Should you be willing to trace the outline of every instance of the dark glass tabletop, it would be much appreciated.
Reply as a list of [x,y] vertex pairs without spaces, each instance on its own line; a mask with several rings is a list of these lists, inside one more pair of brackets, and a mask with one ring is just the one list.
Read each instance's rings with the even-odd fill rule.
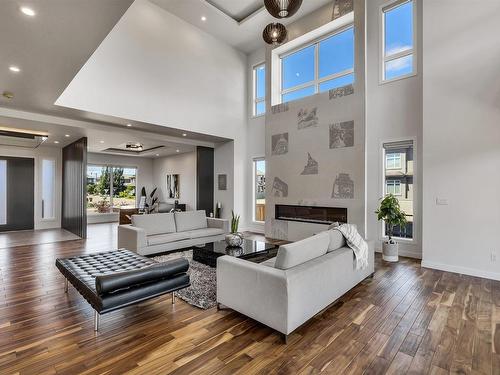
[[216,261],[217,258],[223,255],[227,255],[245,259],[249,259],[263,253],[266,253],[273,249],[277,249],[277,245],[272,244],[261,241],[257,241],[245,239],[240,247],[228,247],[225,241],[219,241],[193,247],[193,260],[215,267]]

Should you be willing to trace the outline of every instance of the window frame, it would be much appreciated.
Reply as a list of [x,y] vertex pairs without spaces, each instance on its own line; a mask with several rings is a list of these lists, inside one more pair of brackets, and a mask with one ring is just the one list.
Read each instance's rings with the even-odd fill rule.
[[1,169],[5,172],[5,174],[4,178],[0,180],[0,184],[4,184],[0,190],[1,196],[0,195],[0,200],[5,203],[2,207],[2,216],[3,218],[1,222],[0,220],[0,226],[8,225],[7,224],[8,202],[8,186],[7,182],[8,170],[8,164],[6,159],[0,159],[0,164],[4,164],[4,168]]
[[[417,22],[417,0],[392,0],[385,3],[380,6],[379,17],[379,28],[380,32],[379,41],[380,48],[379,49],[380,56],[379,61],[380,66],[379,69],[379,83],[380,85],[412,77],[418,75],[417,66],[418,66],[417,62],[418,58],[417,53],[417,29],[418,31]],[[385,56],[385,13],[398,7],[399,6],[412,1],[413,14],[412,12],[413,22],[413,45],[411,49],[396,53],[389,56]],[[389,79],[385,79],[385,64],[390,61],[393,61],[399,58],[405,57],[411,55],[412,55],[412,71],[413,72]]]
[[[413,193],[412,197],[413,203],[413,238],[392,237],[400,243],[411,245],[420,245],[420,221],[421,210],[419,210],[419,185],[420,181],[418,172],[419,168],[418,158],[414,157],[413,162]],[[379,173],[379,196],[384,197],[385,195],[385,188],[386,180],[385,176],[386,158],[386,150],[384,146],[386,143],[403,142],[411,141],[413,146],[413,152],[415,157],[418,153],[419,147],[416,137],[403,137],[399,138],[391,138],[382,140],[379,144],[379,148],[380,152],[379,157],[379,164],[380,168]],[[379,221],[379,241],[387,241],[388,237],[385,232],[385,221]]]
[[[355,56],[356,36],[356,32],[353,21],[349,24],[341,26],[330,32],[321,36],[290,50],[278,55],[279,59],[279,91],[280,103],[284,103],[283,98],[284,95],[312,86],[314,87],[314,92],[311,96],[320,93],[320,85],[325,82],[352,74],[354,75],[354,83],[355,81],[355,71],[356,61]],[[319,47],[320,43],[351,28],[353,29],[353,47],[354,51],[353,56],[353,67],[321,78],[319,78]],[[310,47],[314,45],[314,80],[297,85],[287,89],[283,89],[283,84],[284,80],[283,73],[283,60],[293,54]]]
[[[258,224],[265,224],[265,220],[263,221],[256,220],[256,188],[257,184],[256,177],[256,163],[260,161],[262,161],[266,162],[266,158],[264,157],[256,157],[252,158],[252,172],[253,170],[252,177],[252,222]],[[267,180],[266,182],[266,190],[267,188]]]
[[[401,181],[402,180],[397,179],[393,179],[387,180],[386,178],[385,185],[385,195],[389,194],[388,189],[388,183],[392,183],[390,184],[393,185],[394,189],[394,193],[390,193],[393,194],[395,196],[402,196]],[[395,190],[396,184],[399,188],[399,192],[396,193],[396,188]]]
[[[388,170],[397,170],[402,169],[402,160],[401,153],[386,153],[385,156],[385,169]],[[390,154],[391,156],[393,155],[398,157],[393,158],[393,161],[398,160],[399,160],[399,166],[390,167],[389,169],[388,164],[388,158]]]
[[[255,118],[265,116],[266,112],[266,86],[265,88],[266,82],[266,62],[262,62],[252,66],[252,87],[253,85],[252,92],[252,117]],[[264,67],[264,97],[257,97],[257,71],[260,67]],[[264,112],[260,114],[257,114],[257,105],[260,103],[264,103]]]
[[[44,157],[41,160],[40,164],[41,184],[40,183],[41,194],[40,198],[41,200],[40,213],[40,217],[41,221],[53,221],[57,219],[56,206],[57,208],[56,201],[57,192],[56,194],[58,175],[57,177],[58,166],[56,158]],[[52,180],[53,185],[52,198],[52,209],[53,215],[50,217],[44,217],[45,206],[44,199],[44,183],[43,185],[44,179],[44,161],[48,161],[53,162],[54,169],[53,182]]]
[[[88,173],[88,167],[92,167],[109,168],[111,172],[110,175],[110,179],[109,184],[110,188],[109,195],[110,207],[114,208],[113,199],[113,195],[114,189],[113,184],[114,180],[113,175],[113,170],[116,168],[131,169],[135,169],[136,172],[135,177],[135,205],[138,206],[139,202],[139,195],[138,191],[139,181],[138,174],[139,176],[139,167],[136,165],[127,165],[123,164],[119,165],[115,164],[97,163],[87,163],[87,169],[86,173]],[[88,195],[88,190],[85,194]]]

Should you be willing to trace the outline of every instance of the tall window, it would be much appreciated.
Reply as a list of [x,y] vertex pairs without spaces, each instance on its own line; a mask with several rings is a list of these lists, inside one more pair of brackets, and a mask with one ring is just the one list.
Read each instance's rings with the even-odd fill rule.
[[321,92],[354,83],[354,29],[352,25],[347,28],[340,30],[329,36],[302,48],[297,51],[281,56],[281,97],[283,103],[295,100]]
[[55,216],[55,180],[56,176],[55,165],[55,160],[47,159],[43,159],[42,162],[42,219],[53,219]]
[[261,64],[253,67],[253,116],[259,116],[265,114],[266,109],[265,98],[265,64]]
[[88,212],[97,213],[107,213],[112,212],[113,207],[135,207],[136,203],[136,179],[137,169],[128,167],[117,167],[109,166],[89,165],[87,168],[87,208]]
[[264,159],[260,158],[258,159],[254,159],[254,221],[259,222],[265,221],[265,190],[266,186],[265,175],[265,169],[266,163]]
[[[414,207],[414,186],[413,182],[414,170],[413,141],[396,142],[386,143],[383,145],[384,151],[384,195],[393,194],[398,199],[401,209],[405,212],[408,223],[405,228],[396,227],[394,231],[394,236],[400,238],[413,239]],[[385,235],[387,227],[384,225],[383,230]]]
[[412,75],[415,71],[416,59],[414,55],[415,41],[414,0],[400,0],[382,8],[383,30],[383,63],[382,72],[384,81],[387,81]]
[[7,160],[0,160],[0,225],[6,225],[7,223]]

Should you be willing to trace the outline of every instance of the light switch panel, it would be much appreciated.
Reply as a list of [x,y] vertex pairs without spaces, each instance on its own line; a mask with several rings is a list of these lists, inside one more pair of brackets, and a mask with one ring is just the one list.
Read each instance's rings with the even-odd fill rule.
[[448,205],[448,200],[445,198],[436,198],[436,205]]

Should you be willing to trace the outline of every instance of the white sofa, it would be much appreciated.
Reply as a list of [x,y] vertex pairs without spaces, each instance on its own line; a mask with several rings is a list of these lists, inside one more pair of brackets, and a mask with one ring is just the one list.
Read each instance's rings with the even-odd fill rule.
[[217,302],[258,321],[284,334],[285,342],[289,334],[308,320],[340,297],[374,272],[374,252],[373,243],[369,243],[369,267],[362,270],[356,270],[353,251],[347,246],[341,233],[336,230],[329,230],[303,240],[280,247],[276,257],[259,264],[229,256],[223,256],[217,259]]
[[142,255],[147,255],[180,249],[211,242],[222,240],[229,231],[229,220],[211,218],[207,217],[204,210],[169,213],[159,213],[144,215],[132,215],[130,225],[120,225],[118,228],[118,248],[123,248],[134,251]]

